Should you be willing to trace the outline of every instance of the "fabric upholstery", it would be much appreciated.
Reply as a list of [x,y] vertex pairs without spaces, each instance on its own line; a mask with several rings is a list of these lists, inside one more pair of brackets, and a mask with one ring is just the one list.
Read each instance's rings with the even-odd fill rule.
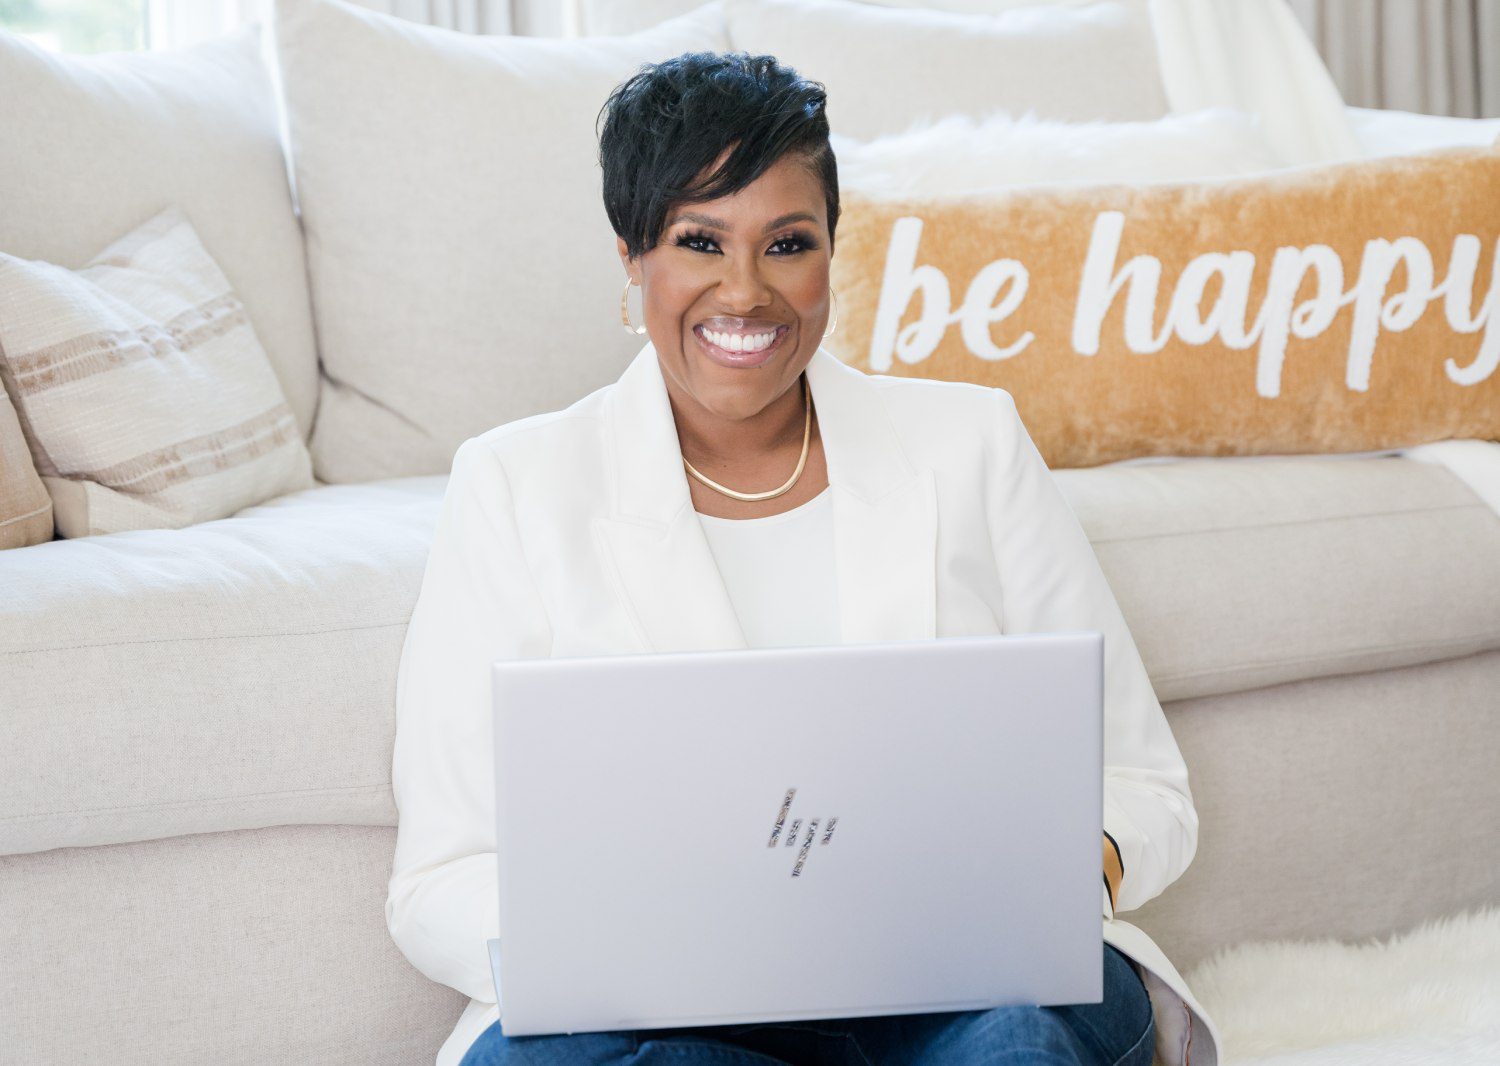
[[390,773],[396,669],[406,626],[418,590],[445,478],[438,477],[313,488],[249,508],[236,516],[175,531],[142,531],[54,542],[0,554],[0,669],[5,677],[7,742],[0,746],[0,854],[288,823],[395,824]]
[[0,32],[0,100],[5,101],[0,146],[0,252],[74,269],[152,214],[174,204],[182,209],[243,302],[305,438],[311,427],[317,398],[317,360],[300,233],[294,213],[270,80],[261,58],[260,27],[252,25],[222,38],[177,51],[57,56],[18,36]]
[[828,115],[832,130],[848,137],[867,138],[898,132],[914,122],[960,113],[977,117],[997,111],[1068,120],[1157,118],[1169,110],[1145,3],[1119,0],[1080,4],[1035,4],[994,14],[967,15],[916,9],[888,9],[833,0],[729,0],[726,10],[732,47],[755,54],[772,54],[804,76],[825,83],[829,92]]
[[39,473],[53,498],[56,529],[67,538],[153,528],[173,529],[225,516],[260,501],[312,486],[311,460],[292,412],[240,300],[180,209],[172,205],[113,242],[77,271],[0,254],[0,374],[19,411]]
[[262,1064],[269,1063],[429,1064],[464,1005],[458,994],[429,981],[405,962],[386,931],[382,909],[394,832],[386,828],[301,826],[179,837],[171,840],[0,858],[0,1022],[6,1062],[148,1066],[170,1063]]
[[1334,458],[1296,456],[1188,459],[1053,472],[1088,535],[1136,639],[1159,699],[1178,700],[1323,676],[1418,664],[1500,648],[1500,516],[1444,467],[1393,456]]
[[1301,681],[1257,690],[1171,703],[1164,708],[1187,763],[1201,830],[1193,863],[1171,889],[1124,916],[1148,932],[1185,972],[1219,949],[1249,939],[1331,938],[1353,941],[1407,929],[1422,921],[1492,904],[1500,897],[1500,865],[1494,861],[1494,828],[1500,821],[1500,732],[1494,728],[1495,694],[1500,688],[1500,652],[1397,669]]

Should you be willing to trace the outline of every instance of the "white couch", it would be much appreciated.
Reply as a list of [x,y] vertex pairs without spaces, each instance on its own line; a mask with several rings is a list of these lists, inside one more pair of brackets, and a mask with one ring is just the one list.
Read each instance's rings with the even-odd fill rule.
[[[0,554],[0,1061],[425,1063],[452,1028],[464,1001],[411,969],[390,940],[382,913],[397,818],[390,790],[394,675],[446,477],[432,474],[317,486],[199,526],[60,540]],[[1198,855],[1178,884],[1131,915],[1184,971],[1220,947],[1250,938],[1384,935],[1500,896],[1492,829],[1500,819],[1500,733],[1494,726],[1500,675],[1500,517],[1443,466],[1389,456],[1169,460],[1055,472],[1110,577],[1188,763],[1201,824]],[[273,91],[248,32],[182,55],[59,61],[0,37],[1,156],[24,165],[0,174],[0,249],[73,266],[167,201],[182,203],[246,303],[309,440],[318,411],[320,321],[305,278],[303,237],[284,165]]]

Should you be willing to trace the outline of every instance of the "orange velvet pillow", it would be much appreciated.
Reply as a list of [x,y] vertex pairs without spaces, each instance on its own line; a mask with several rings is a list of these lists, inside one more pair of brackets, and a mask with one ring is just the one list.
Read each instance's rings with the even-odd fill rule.
[[840,321],[826,348],[867,372],[979,382],[1008,389],[1039,449],[1051,467],[1087,466],[1140,456],[1368,451],[1449,438],[1500,438],[1500,148],[1465,148],[1187,183],[1016,188],[952,197],[878,201],[845,191],[832,270]]

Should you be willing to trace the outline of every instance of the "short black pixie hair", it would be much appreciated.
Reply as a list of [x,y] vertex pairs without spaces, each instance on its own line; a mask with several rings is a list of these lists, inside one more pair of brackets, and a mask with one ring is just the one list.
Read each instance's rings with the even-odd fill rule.
[[[702,202],[733,194],[746,187],[788,152],[800,157],[822,183],[826,202],[830,248],[840,211],[836,162],[829,141],[825,86],[779,64],[775,56],[708,52],[689,52],[658,63],[648,63],[613,90],[600,111],[599,160],[603,173],[603,197],[609,220],[633,259],[655,247],[674,205]],[[730,145],[736,145],[722,167],[706,181],[694,182]]]

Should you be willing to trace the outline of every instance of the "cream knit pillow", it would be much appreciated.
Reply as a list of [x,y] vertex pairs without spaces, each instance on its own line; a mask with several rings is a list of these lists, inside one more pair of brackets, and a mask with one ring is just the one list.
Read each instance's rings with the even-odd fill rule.
[[277,495],[312,486],[310,458],[280,385],[239,300],[180,209],[172,206],[107,248],[78,271],[0,253],[0,373],[14,403],[38,472],[53,500],[56,529],[68,537],[146,528],[176,528],[224,516]]

